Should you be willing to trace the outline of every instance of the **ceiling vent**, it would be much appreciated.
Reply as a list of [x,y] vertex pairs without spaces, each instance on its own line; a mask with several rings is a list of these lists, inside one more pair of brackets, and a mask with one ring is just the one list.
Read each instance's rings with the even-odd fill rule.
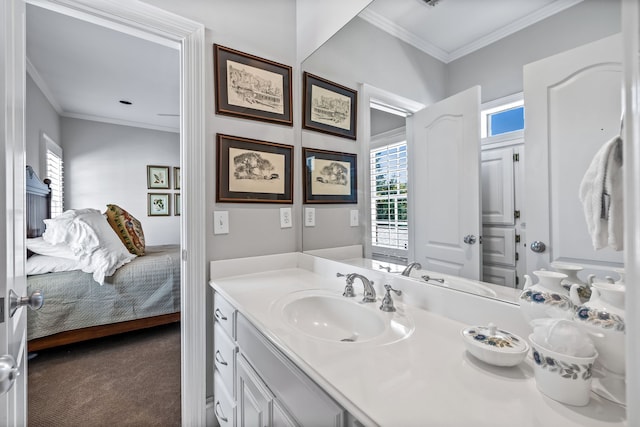
[[419,0],[423,3],[429,6],[435,7],[441,0]]

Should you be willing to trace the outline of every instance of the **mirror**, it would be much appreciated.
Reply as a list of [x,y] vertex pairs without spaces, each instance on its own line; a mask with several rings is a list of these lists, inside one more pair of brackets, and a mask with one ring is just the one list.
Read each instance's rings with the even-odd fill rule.
[[[301,133],[302,146],[358,154],[358,203],[349,205],[305,205],[302,222],[303,250],[336,257],[328,248],[346,248],[340,256],[354,255],[354,262],[365,263],[371,268],[390,267],[395,272],[414,259],[412,251],[388,251],[380,256],[372,252],[371,207],[370,187],[376,183],[369,176],[370,150],[378,137],[402,133],[397,126],[406,120],[398,114],[410,114],[476,85],[481,86],[481,102],[485,104],[524,92],[523,66],[604,38],[620,32],[620,2],[575,1],[570,4],[550,0],[538,2],[516,2],[532,8],[528,13],[537,12],[538,20],[522,17],[494,32],[477,33],[470,43],[457,47],[452,45],[462,28],[473,27],[476,20],[484,22],[482,15],[502,7],[504,3],[483,2],[480,11],[470,10],[474,3],[463,0],[443,0],[435,6],[424,5],[419,1],[374,0],[365,10],[347,24],[322,46],[302,62],[302,70],[359,91],[357,141],[353,141],[303,129]],[[527,243],[527,214],[524,201],[527,190],[519,179],[535,175],[526,171],[527,163],[522,162],[513,169],[523,172],[514,184],[515,205],[520,214],[509,233],[521,236],[514,249],[520,259],[507,269],[520,283],[511,287],[496,285],[504,279],[498,273],[505,269],[505,264],[488,262],[485,252],[485,282],[481,286],[470,286],[462,290],[514,302],[523,286],[524,274],[540,268],[548,268],[548,261],[558,259],[557,252],[541,261],[529,260],[531,251]],[[420,16],[419,26],[433,28],[445,34],[429,43],[414,36],[396,25],[392,19],[410,21]],[[519,140],[482,143],[482,153],[506,147],[526,158],[524,139],[520,136]],[[486,226],[482,232],[485,251],[494,235]],[[363,245],[365,256],[364,261],[355,253],[350,251],[353,245]],[[409,169],[421,166],[409,155],[407,159]],[[410,171],[408,186],[419,187],[422,183],[412,183]],[[434,13],[435,18],[423,18],[420,13]],[[483,171],[481,178],[484,184],[491,181]],[[352,221],[354,209],[358,215],[357,225]],[[557,251],[555,242],[546,242],[549,247]],[[601,127],[604,133],[612,131],[608,125]],[[505,35],[508,28],[516,28],[515,32]],[[617,267],[615,257],[607,260]],[[597,271],[598,261],[590,265]],[[504,232],[505,227],[499,225],[498,232]],[[487,197],[483,194],[483,203],[487,205]],[[370,99],[377,105],[372,110]],[[311,215],[314,226],[307,221]],[[400,208],[396,220],[402,217]],[[403,16],[393,18],[390,13]]]

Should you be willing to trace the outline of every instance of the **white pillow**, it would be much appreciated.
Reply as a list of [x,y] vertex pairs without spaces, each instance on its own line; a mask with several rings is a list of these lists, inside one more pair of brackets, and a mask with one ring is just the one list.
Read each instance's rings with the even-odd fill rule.
[[52,256],[40,255],[33,255],[26,260],[26,275],[32,275],[56,272],[63,272],[77,270],[81,269],[79,261],[71,259]]
[[53,245],[45,241],[41,236],[37,238],[30,238],[26,239],[26,245],[29,250],[37,254],[42,255],[73,260],[77,262],[79,260],[79,256],[74,254],[68,245],[64,244],[59,244]]
[[45,241],[53,245],[60,244],[67,244],[76,255],[93,250],[99,246],[99,240],[94,231],[79,219],[85,216],[97,215],[101,215],[98,210],[87,208],[88,209],[67,210],[55,218],[43,220],[46,226],[45,231],[42,236]]
[[102,285],[105,277],[113,274],[118,268],[136,257],[128,251],[105,217],[97,209],[80,209],[67,211],[53,219],[45,220],[46,230],[42,237],[44,241],[53,245],[66,245],[79,262],[82,271],[93,274],[94,280]]

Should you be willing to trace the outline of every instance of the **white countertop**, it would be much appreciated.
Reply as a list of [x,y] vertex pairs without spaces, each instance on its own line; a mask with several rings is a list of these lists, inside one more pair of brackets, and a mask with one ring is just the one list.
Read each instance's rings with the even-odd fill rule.
[[[562,404],[544,396],[537,390],[530,358],[516,367],[500,368],[485,364],[466,352],[459,332],[468,325],[396,301],[399,316],[409,316],[416,328],[408,338],[386,345],[370,343],[347,343],[323,341],[303,334],[289,326],[278,313],[278,300],[293,292],[308,289],[324,289],[342,293],[345,280],[315,273],[303,268],[284,268],[277,270],[211,279],[212,287],[227,299],[285,354],[341,405],[366,425],[397,426],[531,426],[596,427],[625,425],[625,409],[592,393],[591,403],[585,407],[574,407]],[[356,292],[360,297],[363,288],[356,282]]]

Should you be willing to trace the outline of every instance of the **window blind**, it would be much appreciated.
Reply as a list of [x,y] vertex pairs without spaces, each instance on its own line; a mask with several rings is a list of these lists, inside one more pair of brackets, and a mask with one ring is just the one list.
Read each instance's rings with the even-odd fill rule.
[[46,149],[46,177],[51,180],[51,216],[54,218],[63,212],[63,186],[64,182],[63,175],[63,160],[61,155],[49,148]]
[[372,246],[374,252],[393,254],[394,250],[407,251],[408,247],[407,176],[407,145],[405,140],[401,142],[387,145],[370,150],[371,192],[371,214]]

